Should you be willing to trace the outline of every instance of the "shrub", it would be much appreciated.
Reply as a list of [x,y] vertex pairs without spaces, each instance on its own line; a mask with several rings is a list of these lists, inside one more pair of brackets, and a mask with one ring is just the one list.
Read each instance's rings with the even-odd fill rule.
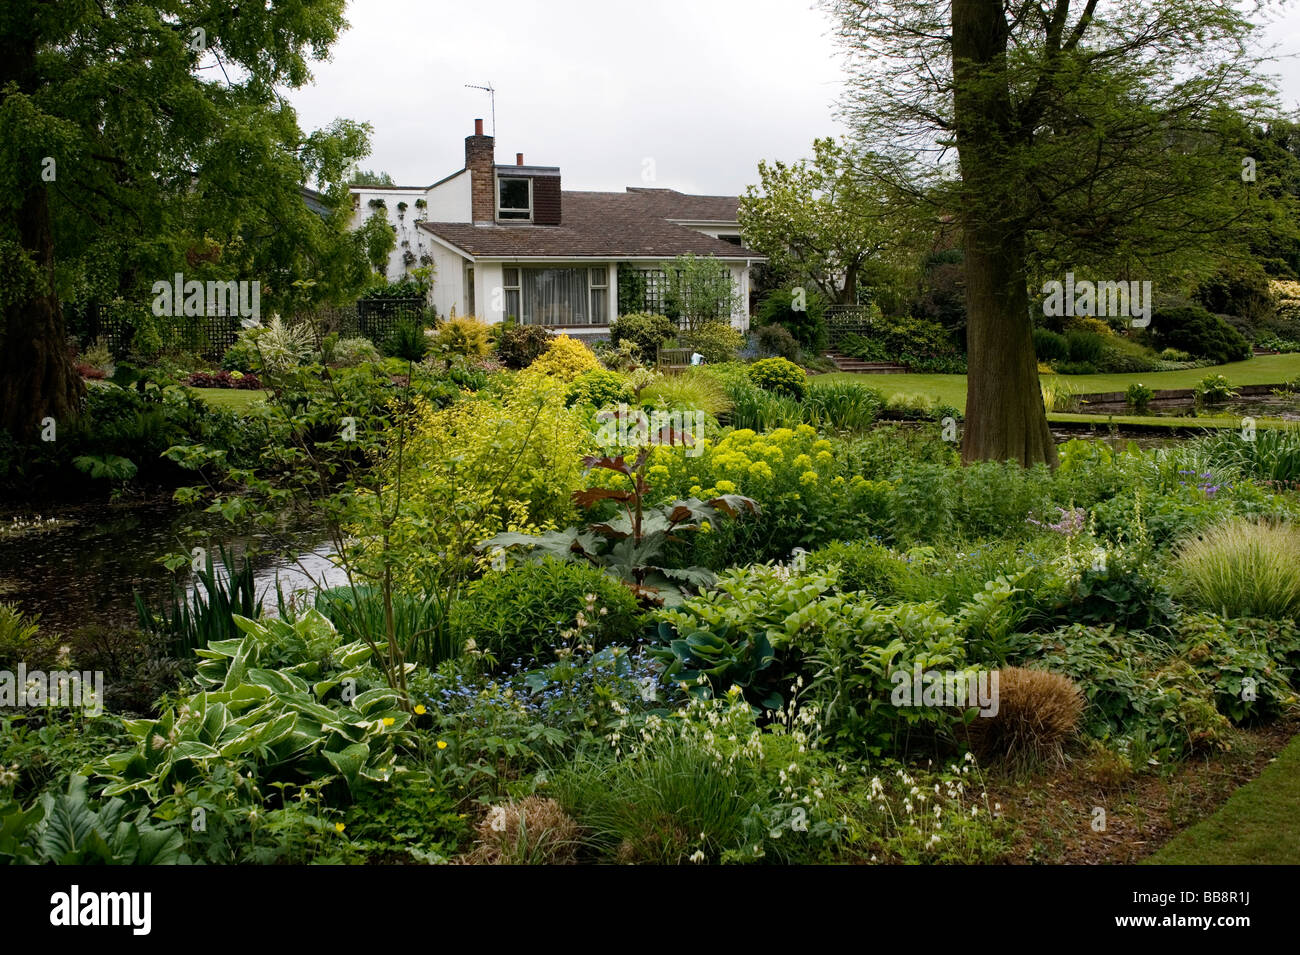
[[1113,334],[1102,336],[1102,352],[1098,364],[1099,371],[1111,373],[1135,373],[1159,370],[1159,362],[1151,351],[1133,339]]
[[335,335],[326,337],[322,347],[322,360],[329,365],[341,367],[354,367],[361,364],[380,361],[380,354],[371,341],[363,337],[340,339]]
[[871,541],[836,541],[807,555],[806,561],[810,572],[838,568],[839,587],[844,591],[865,593],[880,601],[887,601],[897,594],[901,583],[907,574],[907,562],[884,545]]
[[1183,363],[1187,363],[1193,360],[1192,355],[1187,352],[1174,348],[1166,348],[1159,352],[1158,356],[1161,361]]
[[1084,364],[1098,365],[1102,357],[1104,345],[1102,337],[1094,332],[1079,330],[1070,330],[1065,336],[1067,344],[1068,360],[1075,365]]
[[1065,336],[1045,328],[1035,328],[1033,334],[1033,341],[1035,354],[1040,361],[1052,362],[1067,359],[1069,351]]
[[1181,593],[1192,605],[1230,617],[1294,618],[1300,614],[1300,528],[1287,524],[1272,524],[1238,519],[1216,525],[1205,532],[1178,545],[1175,552]]
[[803,399],[807,386],[807,376],[805,371],[794,363],[782,358],[767,358],[754,363],[750,368],[749,374],[752,381],[765,390],[799,399]]
[[466,860],[474,864],[536,865],[570,864],[574,862],[579,843],[579,829],[576,823],[555,800],[534,795],[520,801],[491,806],[486,816],[476,827],[477,844]]
[[420,362],[429,351],[430,341],[423,328],[413,322],[403,322],[394,328],[384,340],[384,351],[387,356],[411,362]]
[[715,418],[730,411],[733,405],[724,384],[703,368],[688,368],[677,374],[661,376],[641,392],[641,403],[647,407],[664,405],[668,410],[700,410]]
[[632,397],[632,391],[625,377],[614,371],[598,368],[583,373],[574,379],[566,392],[565,399],[567,405],[572,406],[576,404],[589,405],[598,409],[614,406],[620,403],[629,401]]
[[469,356],[479,358],[486,356],[490,349],[490,330],[487,324],[472,316],[464,316],[446,320],[438,329],[435,340],[439,348],[448,354]]
[[1163,349],[1172,348],[1187,352],[1196,357],[1209,359],[1218,364],[1249,359],[1251,355],[1251,347],[1242,335],[1221,319],[1200,307],[1190,305],[1154,311],[1150,331],[1157,347]]
[[309,359],[312,352],[311,329],[305,325],[292,326],[285,323],[277,313],[266,326],[257,326],[241,331],[235,345],[230,348],[223,357],[223,368],[232,371],[284,371],[296,366]]
[[1233,391],[1230,383],[1225,376],[1218,374],[1214,375],[1208,375],[1199,382],[1193,390],[1195,399],[1198,404],[1212,405],[1225,403],[1231,399],[1237,397],[1237,393]]
[[598,647],[626,640],[639,631],[639,609],[633,593],[613,577],[595,568],[548,558],[488,574],[473,584],[465,596],[453,605],[451,627],[459,640],[493,656],[501,665],[521,658],[533,661],[555,660],[555,651],[567,641],[567,632],[575,630],[580,615],[586,619],[592,644]]
[[693,330],[681,333],[679,340],[683,346],[701,354],[706,363],[717,364],[734,361],[741,349],[745,347],[745,335],[724,321],[709,321],[701,324]]
[[856,333],[850,333],[842,338],[838,346],[838,351],[847,356],[869,362],[880,362],[887,361],[890,357],[884,341],[878,338],[869,338]]
[[404,483],[413,520],[397,522],[394,541],[409,549],[409,568],[436,567],[450,559],[467,559],[478,542],[506,530],[527,533],[568,521],[576,515],[571,493],[579,487],[582,472],[581,455],[597,449],[582,411],[564,406],[565,385],[538,374],[515,385],[498,398],[481,392],[440,409],[422,408],[404,453]]
[[251,390],[259,390],[262,386],[261,381],[256,374],[222,370],[217,372],[194,372],[186,378],[184,383],[189,387],[200,388],[221,388]]
[[996,756],[1020,771],[1064,762],[1063,747],[1077,732],[1086,699],[1078,686],[1065,676],[1043,670],[1009,667],[998,671],[997,712],[989,715],[980,714],[967,724],[967,734],[973,752],[984,762]]
[[805,422],[825,430],[864,431],[872,426],[884,404],[884,400],[880,392],[859,382],[847,381],[823,382],[815,379],[808,384],[803,407]]
[[501,329],[497,342],[498,356],[505,367],[516,370],[525,368],[546,352],[553,336],[543,326],[511,324]]
[[783,328],[801,346],[817,354],[824,352],[828,344],[827,331],[824,314],[825,302],[822,296],[814,291],[803,290],[804,307],[799,309],[794,308],[796,294],[793,290],[779,289],[770,293],[759,305],[757,319],[762,326]]
[[566,335],[559,335],[552,340],[546,352],[528,366],[528,371],[556,377],[565,382],[571,382],[583,373],[600,368],[600,364],[594,353],[581,342]]
[[1154,395],[1155,391],[1139,382],[1130,384],[1126,392],[1126,404],[1139,413],[1145,412]]
[[610,325],[610,339],[616,347],[627,341],[634,344],[643,362],[652,363],[657,359],[658,348],[677,334],[677,324],[665,316],[645,313],[630,313],[616,318]]
[[760,351],[767,355],[785,358],[792,361],[798,358],[801,349],[799,343],[794,337],[783,325],[775,324],[761,327],[756,335]]

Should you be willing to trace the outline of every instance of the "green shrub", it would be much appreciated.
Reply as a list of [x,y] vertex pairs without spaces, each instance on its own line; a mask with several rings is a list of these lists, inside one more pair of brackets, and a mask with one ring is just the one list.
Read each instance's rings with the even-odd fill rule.
[[687,411],[700,410],[713,417],[721,416],[732,410],[732,401],[724,384],[707,369],[702,367],[686,369],[677,374],[661,376],[641,392],[641,403],[648,408],[663,406],[671,410]]
[[1178,627],[1177,655],[1192,665],[1212,688],[1218,710],[1236,724],[1271,719],[1280,714],[1294,696],[1286,678],[1290,656],[1300,647],[1300,637],[1294,625],[1253,619],[1227,620],[1206,614],[1187,616]]
[[[431,668],[458,655],[461,649],[453,640],[446,624],[443,603],[433,596],[394,591],[390,595],[394,637],[405,659]],[[344,639],[365,637],[377,643],[386,639],[387,628],[383,589],[361,584],[355,588],[345,585],[317,592],[314,601],[315,608],[331,621]]]
[[438,329],[435,340],[439,348],[445,353],[477,358],[485,357],[490,349],[490,330],[487,324],[472,316],[462,316],[445,321]]
[[409,322],[403,322],[393,329],[384,341],[384,351],[386,355],[411,362],[420,362],[429,351],[430,344],[423,328],[417,324]]
[[1227,378],[1221,374],[1207,375],[1193,389],[1195,401],[1200,405],[1209,405],[1222,404],[1238,396],[1232,389],[1231,385]]
[[825,382],[815,379],[808,384],[803,406],[804,422],[824,430],[864,431],[872,427],[884,403],[884,399],[879,391],[858,382],[846,381]]
[[380,361],[380,354],[369,339],[362,337],[339,339],[337,335],[329,335],[322,344],[322,359],[325,364],[343,367],[353,367],[364,363]]
[[1067,359],[1069,352],[1068,344],[1065,336],[1045,328],[1035,328],[1033,334],[1034,353],[1041,362],[1053,362]]
[[502,666],[520,658],[532,661],[553,660],[582,613],[591,626],[590,637],[596,647],[630,639],[640,631],[638,604],[631,591],[610,575],[594,568],[548,558],[489,574],[472,584],[466,595],[452,606],[452,629],[463,646],[472,640],[476,650],[492,655]]
[[588,405],[598,409],[612,407],[632,399],[632,391],[625,377],[614,371],[602,369],[594,369],[581,374],[570,383],[565,395],[566,405]]
[[500,330],[496,346],[499,358],[505,367],[516,370],[525,368],[547,351],[552,337],[550,332],[542,326],[530,325],[510,324]]
[[803,398],[807,388],[807,376],[805,371],[794,363],[782,358],[768,358],[756,362],[750,366],[749,374],[752,381],[765,390],[799,399]]
[[907,575],[907,561],[884,545],[874,541],[837,541],[809,553],[805,559],[810,572],[826,571],[837,567],[839,587],[844,591],[864,593],[879,601],[889,601],[898,594],[901,583]]
[[1152,351],[1138,342],[1124,336],[1111,334],[1102,337],[1102,353],[1098,362],[1099,371],[1107,373],[1137,373],[1159,370],[1159,363]]
[[757,335],[757,340],[760,351],[765,355],[785,358],[793,361],[799,357],[801,350],[799,343],[794,337],[782,324],[765,325],[759,329]]
[[642,361],[648,363],[656,362],[658,348],[675,336],[678,330],[677,324],[665,316],[645,313],[632,313],[618,316],[610,325],[610,340],[616,347],[626,340],[635,345]]
[[1026,655],[1031,664],[1068,676],[1082,689],[1090,704],[1083,714],[1083,730],[1089,737],[1114,743],[1133,765],[1174,760],[1198,751],[1225,746],[1229,722],[1216,708],[1213,692],[1193,666],[1173,655],[1173,648],[1140,631],[1117,632],[1114,624],[1090,627],[1077,624],[1040,637]]
[[1193,538],[1182,541],[1175,550],[1180,592],[1192,605],[1229,617],[1258,617],[1274,619],[1295,619],[1300,612],[1300,528],[1287,524],[1275,524],[1238,519],[1219,524]]
[[710,364],[725,363],[734,361],[741,349],[745,347],[745,335],[726,322],[720,321],[708,321],[689,331],[683,332],[678,336],[681,345],[701,354],[705,362]]
[[1158,348],[1185,351],[1196,357],[1209,359],[1218,364],[1249,359],[1252,348],[1241,334],[1217,316],[1198,306],[1190,305],[1158,310],[1152,316],[1150,332]]
[[[798,344],[809,351],[819,354],[825,351],[828,343],[827,330],[825,320],[825,299],[815,291],[802,290],[798,293],[788,289],[777,289],[769,294],[759,305],[757,315],[758,323],[763,326],[779,326],[785,329]],[[796,296],[802,292],[804,308],[795,309]]]
[[1139,382],[1130,384],[1126,392],[1126,404],[1139,413],[1145,413],[1155,391]]
[[1075,365],[1084,364],[1099,365],[1103,354],[1104,344],[1102,336],[1092,332],[1077,330],[1070,330],[1065,336],[1067,344],[1068,360]]
[[882,362],[891,359],[884,341],[878,338],[864,336],[854,332],[843,337],[837,347],[838,351],[846,356],[869,362]]

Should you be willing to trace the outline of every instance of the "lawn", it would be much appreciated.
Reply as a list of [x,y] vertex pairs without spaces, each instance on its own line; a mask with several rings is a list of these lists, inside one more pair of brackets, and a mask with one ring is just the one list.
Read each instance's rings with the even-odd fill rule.
[[1296,737],[1258,778],[1235,792],[1219,812],[1182,832],[1145,862],[1151,864],[1182,865],[1300,864],[1300,817],[1296,814],[1300,801],[1300,737]]
[[[1223,374],[1233,386],[1280,383],[1300,376],[1300,354],[1257,356],[1247,361],[1231,363],[1220,366],[1168,372],[1059,376],[1071,384],[1078,393],[1095,393],[1125,391],[1130,384],[1140,382],[1155,390],[1191,388],[1209,374]],[[966,377],[962,375],[922,374],[872,374],[835,373],[816,377],[818,381],[847,380],[865,381],[883,392],[887,397],[902,394],[923,394],[931,396],[936,402],[964,409],[966,393]]]
[[263,390],[248,390],[225,388],[200,388],[194,389],[205,402],[214,407],[241,413],[245,411],[255,402],[262,400],[266,397],[267,392]]

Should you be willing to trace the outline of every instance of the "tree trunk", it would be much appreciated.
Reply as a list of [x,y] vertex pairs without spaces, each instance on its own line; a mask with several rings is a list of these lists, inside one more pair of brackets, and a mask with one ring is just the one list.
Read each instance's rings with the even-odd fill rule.
[[21,442],[39,440],[43,418],[50,417],[65,423],[77,415],[84,388],[67,352],[66,331],[60,305],[53,287],[54,251],[44,186],[30,186],[18,211],[19,242],[37,264],[41,276],[31,298],[6,308],[3,320],[3,338],[0,342],[0,425]]
[[1024,189],[1019,177],[1006,56],[1009,31],[1000,0],[952,0],[953,63],[955,84],[954,113],[962,178],[962,217],[968,322],[968,390],[962,452],[965,463],[981,460],[1015,460],[1026,466],[1041,463],[1056,464],[1057,457],[1041,396],[1030,321],[1025,250],[1025,217],[1019,212]]
[[[41,178],[40,156],[30,156],[18,179],[26,185],[12,214],[17,241],[36,267],[38,275],[29,297],[6,308],[0,328],[0,425],[21,442],[39,440],[45,416],[64,423],[77,415],[84,388],[67,352],[65,323],[54,287],[54,247],[45,182]],[[0,90],[12,81],[24,95],[35,93],[40,85],[36,69],[34,33],[6,33],[0,47]]]

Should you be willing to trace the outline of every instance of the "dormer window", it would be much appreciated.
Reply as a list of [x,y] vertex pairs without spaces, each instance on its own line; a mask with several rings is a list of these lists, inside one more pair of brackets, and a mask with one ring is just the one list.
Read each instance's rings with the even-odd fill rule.
[[511,220],[532,221],[532,182],[531,178],[499,177],[497,181],[498,200],[497,205],[497,220]]

